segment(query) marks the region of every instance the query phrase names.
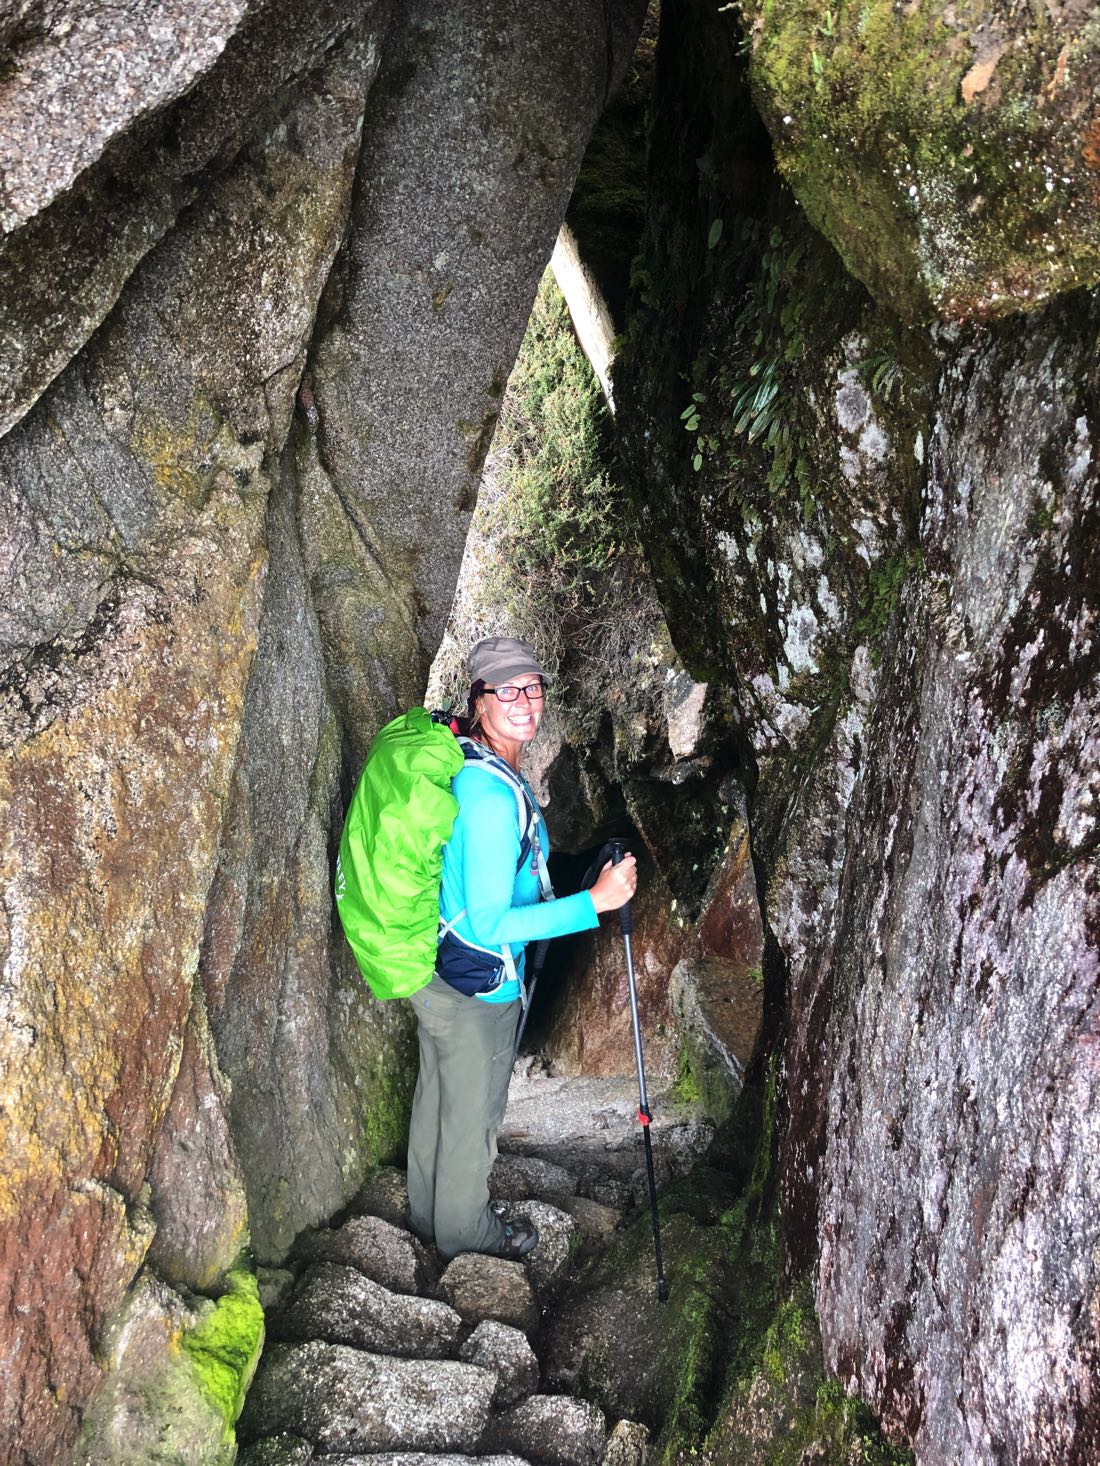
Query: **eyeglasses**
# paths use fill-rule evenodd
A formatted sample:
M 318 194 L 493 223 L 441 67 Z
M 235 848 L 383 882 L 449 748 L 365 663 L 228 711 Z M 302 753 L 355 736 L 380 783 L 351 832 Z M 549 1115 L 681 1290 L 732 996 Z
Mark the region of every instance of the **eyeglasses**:
M 544 687 L 540 681 L 527 686 L 521 687 L 506 684 L 496 688 L 483 688 L 484 693 L 497 696 L 502 703 L 511 703 L 517 701 L 521 693 L 525 694 L 529 702 L 542 700 L 544 696 Z

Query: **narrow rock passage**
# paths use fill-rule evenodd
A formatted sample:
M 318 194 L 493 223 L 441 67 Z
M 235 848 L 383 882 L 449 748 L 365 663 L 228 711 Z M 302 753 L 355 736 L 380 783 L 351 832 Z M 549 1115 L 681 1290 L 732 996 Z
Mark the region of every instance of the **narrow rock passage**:
M 539 1226 L 540 1244 L 522 1263 L 470 1253 L 447 1262 L 408 1231 L 405 1173 L 391 1167 L 374 1172 L 337 1225 L 302 1234 L 286 1267 L 262 1275 L 269 1339 L 238 1427 L 242 1466 L 299 1466 L 331 1459 L 410 1466 L 478 1460 L 498 1466 L 526 1461 L 565 1466 L 635 1466 L 645 1458 L 650 1432 L 636 1421 L 609 1419 L 592 1403 L 558 1392 L 573 1374 L 567 1359 L 550 1368 L 537 1357 L 546 1320 L 569 1280 L 601 1253 L 648 1198 L 634 1079 L 567 1079 L 551 1074 L 538 1059 L 524 1059 L 517 1069 L 490 1185 L 496 1202 Z M 659 1181 L 685 1174 L 712 1138 L 710 1125 L 660 1091 L 653 1091 L 653 1130 Z

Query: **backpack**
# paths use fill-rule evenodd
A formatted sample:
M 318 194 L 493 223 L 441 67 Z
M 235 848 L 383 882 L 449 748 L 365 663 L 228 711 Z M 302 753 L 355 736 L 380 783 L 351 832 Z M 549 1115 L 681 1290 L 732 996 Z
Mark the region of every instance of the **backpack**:
M 443 846 L 450 837 L 459 806 L 451 790 L 451 779 L 468 762 L 509 783 L 516 793 L 521 843 L 519 867 L 534 853 L 543 897 L 552 896 L 538 834 L 538 813 L 523 784 L 506 763 L 474 740 L 456 738 L 447 716 L 416 707 L 385 725 L 372 742 L 344 824 L 336 865 L 335 896 L 341 923 L 365 981 L 377 999 L 407 997 L 429 983 L 437 967 L 437 953 L 447 949 L 439 964 L 447 981 L 464 993 L 490 991 L 516 970 L 510 950 L 473 947 L 440 921 L 439 902 Z

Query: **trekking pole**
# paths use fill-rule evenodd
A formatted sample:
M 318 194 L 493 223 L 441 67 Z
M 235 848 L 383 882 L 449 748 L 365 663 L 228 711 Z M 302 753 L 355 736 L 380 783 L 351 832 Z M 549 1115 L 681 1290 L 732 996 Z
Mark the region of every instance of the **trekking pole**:
M 638 1118 L 643 1130 L 646 1165 L 654 1243 L 658 1300 L 665 1303 L 669 1296 L 669 1288 L 663 1272 L 663 1267 L 655 1174 L 650 1127 L 652 1117 L 648 1101 L 634 965 L 632 951 L 632 918 L 631 905 L 629 901 L 618 911 L 625 952 L 639 1093 Z M 619 864 L 625 855 L 625 843 L 620 840 L 611 840 L 605 848 L 610 851 L 613 864 Z
M 531 960 L 531 975 L 514 1044 L 510 1068 L 514 1069 L 538 980 L 549 948 L 549 938 L 536 943 L 532 949 Z

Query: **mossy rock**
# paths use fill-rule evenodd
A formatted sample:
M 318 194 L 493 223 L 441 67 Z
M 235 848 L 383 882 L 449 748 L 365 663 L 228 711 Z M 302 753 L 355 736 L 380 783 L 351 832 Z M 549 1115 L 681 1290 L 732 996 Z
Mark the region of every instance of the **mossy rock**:
M 1093 100 L 1100 88 L 1100 23 L 1091 9 L 1028 8 L 1008 15 L 971 0 L 899 7 L 888 0 L 811 5 L 802 0 L 762 0 L 745 15 L 753 37 L 751 71 L 755 98 L 773 139 L 778 165 L 813 222 L 834 244 L 850 271 L 908 320 L 986 318 L 1033 307 L 1052 295 L 1100 280 L 1100 120 Z
M 578 1393 L 597 1402 L 610 1418 L 631 1418 L 655 1427 L 676 1423 L 684 1434 L 699 1432 L 704 1422 L 703 1403 L 711 1391 L 720 1354 L 721 1324 L 717 1304 L 722 1257 L 714 1244 L 721 1234 L 682 1213 L 663 1216 L 661 1235 L 664 1269 L 670 1290 L 667 1303 L 657 1300 L 653 1238 L 649 1214 L 640 1216 L 561 1303 L 547 1327 L 544 1367 L 553 1381 L 572 1384 Z
M 204 1307 L 196 1325 L 183 1333 L 180 1343 L 193 1368 L 199 1390 L 224 1421 L 227 1431 L 231 1429 L 240 1413 L 246 1393 L 258 1363 L 264 1340 L 264 1313 L 259 1301 L 257 1280 L 254 1273 L 242 1266 L 227 1274 L 224 1293 L 210 1306 Z
M 913 1460 L 908 1452 L 885 1441 L 867 1407 L 858 1399 L 847 1396 L 839 1382 L 825 1376 L 811 1287 L 805 1279 L 787 1293 L 760 1341 L 759 1359 L 752 1371 L 731 1383 L 706 1442 L 706 1457 L 717 1466 L 796 1466 L 808 1460 L 824 1466 L 903 1466 Z
M 222 1295 L 216 1299 L 182 1297 L 150 1273 L 143 1272 L 108 1327 L 103 1358 L 107 1371 L 105 1385 L 85 1416 L 82 1436 L 73 1460 L 85 1466 L 129 1466 L 132 1462 L 167 1463 L 202 1461 L 214 1466 L 228 1466 L 236 1457 L 235 1423 L 263 1347 L 264 1325 L 255 1276 L 242 1264 L 227 1275 Z

